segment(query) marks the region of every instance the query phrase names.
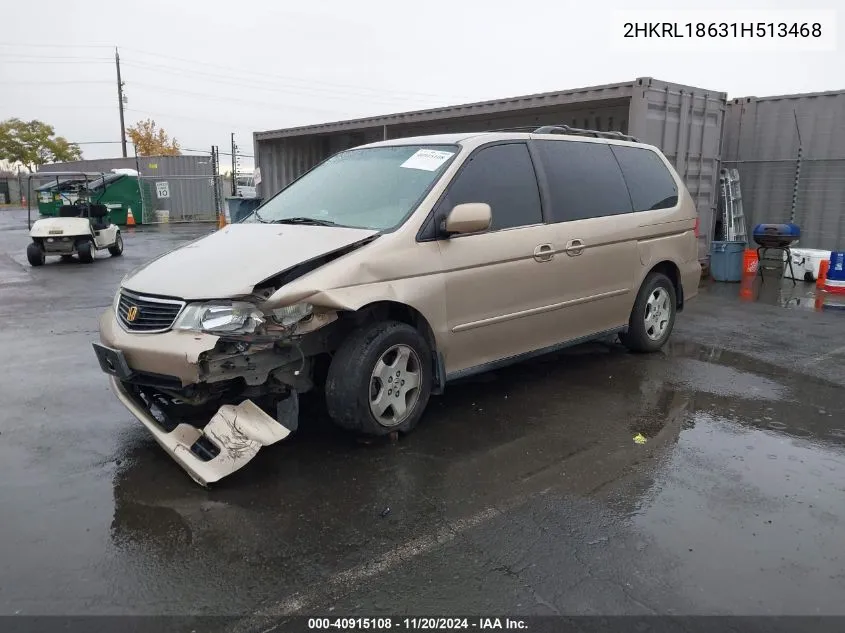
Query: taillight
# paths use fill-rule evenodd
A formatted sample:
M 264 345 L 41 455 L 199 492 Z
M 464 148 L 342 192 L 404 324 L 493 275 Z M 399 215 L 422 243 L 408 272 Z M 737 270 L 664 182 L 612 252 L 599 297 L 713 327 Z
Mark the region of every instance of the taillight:
M 696 216 L 694 227 L 694 233 L 696 238 L 700 237 L 699 236 L 699 229 L 700 219 Z

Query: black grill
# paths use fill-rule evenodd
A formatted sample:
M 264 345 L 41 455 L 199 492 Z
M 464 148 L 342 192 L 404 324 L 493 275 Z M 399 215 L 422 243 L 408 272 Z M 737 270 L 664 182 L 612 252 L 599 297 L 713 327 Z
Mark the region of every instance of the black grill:
M 170 299 L 163 299 L 138 295 L 121 289 L 117 312 L 119 320 L 127 330 L 138 332 L 157 332 L 169 330 L 184 306 L 184 302 Z

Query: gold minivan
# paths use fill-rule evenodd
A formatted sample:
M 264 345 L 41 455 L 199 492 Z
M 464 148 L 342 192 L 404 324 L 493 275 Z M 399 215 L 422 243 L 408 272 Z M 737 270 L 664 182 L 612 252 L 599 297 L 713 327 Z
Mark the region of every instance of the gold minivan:
M 118 397 L 195 480 L 205 486 L 239 469 L 263 447 L 287 437 L 299 424 L 299 394 L 321 388 L 331 418 L 344 429 L 371 435 L 410 431 L 419 421 L 432 394 L 440 394 L 448 381 L 588 340 L 617 334 L 630 351 L 658 351 L 670 336 L 677 313 L 697 291 L 700 273 L 697 251 L 697 214 L 690 194 L 660 150 L 618 133 L 596 132 L 560 126 L 521 132 L 464 133 L 389 140 L 344 151 L 332 156 L 269 199 L 247 218 L 155 259 L 124 277 L 111 308 L 101 317 L 97 356 Z

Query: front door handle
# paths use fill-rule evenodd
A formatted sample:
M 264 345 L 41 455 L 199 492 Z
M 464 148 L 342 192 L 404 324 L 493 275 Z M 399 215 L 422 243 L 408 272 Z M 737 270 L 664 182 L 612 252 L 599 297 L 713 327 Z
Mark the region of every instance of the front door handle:
M 583 252 L 584 246 L 583 242 L 579 239 L 573 239 L 568 242 L 565 247 L 565 252 L 570 256 L 578 256 Z
M 555 253 L 554 248 L 551 244 L 541 244 L 536 247 L 533 252 L 533 256 L 536 261 L 541 262 L 545 262 L 549 261 L 553 259 Z

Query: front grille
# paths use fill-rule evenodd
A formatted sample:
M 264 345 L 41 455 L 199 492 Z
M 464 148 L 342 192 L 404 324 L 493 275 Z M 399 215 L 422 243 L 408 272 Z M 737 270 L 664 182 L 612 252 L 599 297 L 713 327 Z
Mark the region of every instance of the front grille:
M 169 329 L 185 305 L 182 301 L 145 296 L 140 295 L 121 289 L 117 307 L 118 318 L 126 330 L 136 332 L 161 332 Z

